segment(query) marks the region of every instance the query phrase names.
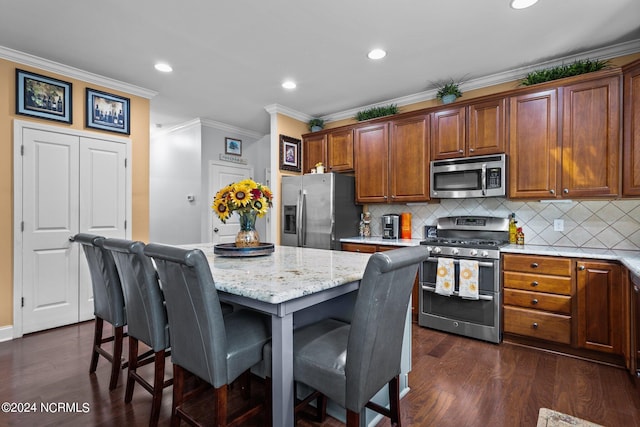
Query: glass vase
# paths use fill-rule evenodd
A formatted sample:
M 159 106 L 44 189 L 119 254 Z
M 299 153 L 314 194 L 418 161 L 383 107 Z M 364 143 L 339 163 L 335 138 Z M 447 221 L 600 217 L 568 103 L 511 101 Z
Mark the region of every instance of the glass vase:
M 255 228 L 255 224 L 257 213 L 254 209 L 249 211 L 237 211 L 240 222 L 240 231 L 237 233 L 235 241 L 236 247 L 252 247 L 259 246 L 260 242 L 259 234 Z

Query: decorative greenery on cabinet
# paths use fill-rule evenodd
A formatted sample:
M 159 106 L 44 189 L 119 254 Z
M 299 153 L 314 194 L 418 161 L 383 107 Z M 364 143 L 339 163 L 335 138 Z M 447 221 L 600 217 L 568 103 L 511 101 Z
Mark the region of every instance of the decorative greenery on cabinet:
M 398 109 L 396 104 L 392 104 L 385 106 L 373 107 L 369 109 L 358 112 L 356 116 L 356 121 L 362 121 L 380 117 L 397 114 L 398 113 Z
M 578 75 L 602 70 L 611 66 L 610 61 L 606 60 L 598 60 L 585 59 L 581 60 L 577 60 L 570 64 L 566 64 L 544 69 L 532 71 L 519 83 L 524 86 L 528 86 L 536 84 L 559 79 Z

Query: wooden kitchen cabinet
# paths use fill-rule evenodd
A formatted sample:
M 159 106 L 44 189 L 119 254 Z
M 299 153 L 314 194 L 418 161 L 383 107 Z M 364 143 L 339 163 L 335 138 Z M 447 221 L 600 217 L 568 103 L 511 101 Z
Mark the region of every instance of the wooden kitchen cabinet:
M 322 162 L 325 166 L 327 172 L 352 172 L 354 169 L 354 162 L 353 129 L 341 129 L 334 131 L 326 131 L 309 134 L 303 136 L 303 173 L 310 173 L 310 171 L 317 163 Z
M 564 344 L 571 344 L 572 340 L 571 328 L 572 322 L 572 297 L 573 291 L 572 267 L 573 263 L 571 259 L 557 257 L 503 254 L 503 286 L 504 330 L 505 334 L 512 334 Z
M 640 60 L 638 60 L 623 69 L 623 109 L 624 113 L 623 124 L 623 170 L 622 177 L 623 184 L 622 195 L 627 196 L 636 197 L 640 196 Z
M 457 108 L 449 108 L 433 112 L 431 116 L 432 120 L 431 145 L 431 156 L 433 160 L 504 153 L 506 148 L 505 127 L 505 98 L 500 98 L 475 103 Z
M 400 246 L 386 245 L 351 243 L 346 242 L 341 244 L 342 250 L 345 251 L 369 253 L 381 252 L 400 248 Z M 419 310 L 418 306 L 419 302 L 419 286 L 418 273 L 416 277 L 412 291 L 412 305 L 411 309 L 413 322 L 417 322 Z
M 310 173 L 310 171 L 317 163 L 321 162 L 325 165 L 328 165 L 327 146 L 327 135 L 323 133 L 322 134 L 314 133 L 316 134 L 306 135 L 303 139 L 303 162 L 302 173 Z
M 429 115 L 425 115 L 382 123 L 355 129 L 355 137 L 356 201 L 360 203 L 394 203 L 427 201 L 429 197 Z
M 578 260 L 576 277 L 577 289 L 577 347 L 608 353 L 623 354 L 623 333 L 626 329 L 624 325 L 623 284 L 620 265 L 613 262 Z
M 586 197 L 614 197 L 619 194 L 620 112 L 620 76 L 618 72 L 601 72 L 600 77 L 587 80 L 583 77 L 570 79 L 564 86 L 554 87 L 543 85 L 547 88 L 510 97 L 509 128 L 509 143 L 510 185 L 509 194 L 511 198 L 539 198 L 544 199 Z M 559 130 L 558 117 L 562 118 L 561 134 Z

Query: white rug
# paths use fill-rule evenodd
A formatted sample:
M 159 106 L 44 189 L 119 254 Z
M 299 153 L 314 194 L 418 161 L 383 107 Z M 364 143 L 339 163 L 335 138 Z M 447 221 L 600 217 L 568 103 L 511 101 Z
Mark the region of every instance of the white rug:
M 603 427 L 603 426 L 565 414 L 545 408 L 540 408 L 538 421 L 536 427 Z

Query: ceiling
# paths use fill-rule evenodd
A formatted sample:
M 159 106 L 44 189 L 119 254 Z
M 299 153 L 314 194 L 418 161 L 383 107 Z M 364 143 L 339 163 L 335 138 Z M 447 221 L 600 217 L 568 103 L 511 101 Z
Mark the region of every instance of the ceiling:
M 0 46 L 157 92 L 151 100 L 151 128 L 167 128 L 199 117 L 261 134 L 269 133 L 269 115 L 264 107 L 276 104 L 305 116 L 341 117 L 368 106 L 401 101 L 426 91 L 432 99 L 433 82 L 464 79 L 463 91 L 484 78 L 554 60 L 580 57 L 604 47 L 621 45 L 640 52 L 640 0 L 542 0 L 527 10 L 511 10 L 508 0 L 395 0 L 323 0 L 216 1 L 206 0 L 127 0 L 95 1 L 0 0 Z M 376 63 L 365 56 L 374 47 L 383 47 L 389 55 Z M 152 67 L 158 61 L 165 61 L 173 67 L 173 73 L 163 74 Z M 296 90 L 285 90 L 280 85 L 286 78 L 297 81 Z

